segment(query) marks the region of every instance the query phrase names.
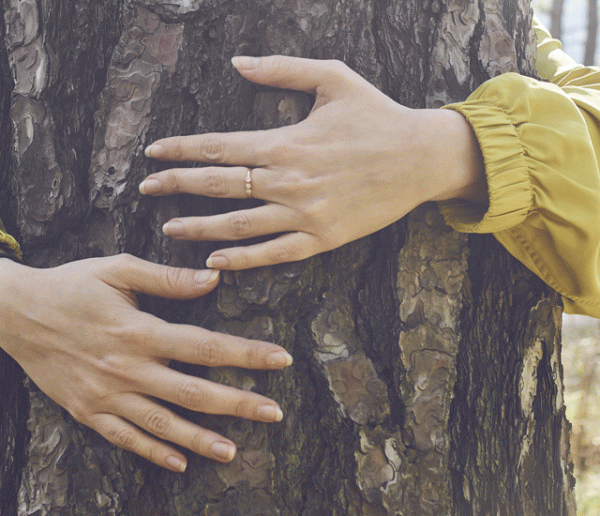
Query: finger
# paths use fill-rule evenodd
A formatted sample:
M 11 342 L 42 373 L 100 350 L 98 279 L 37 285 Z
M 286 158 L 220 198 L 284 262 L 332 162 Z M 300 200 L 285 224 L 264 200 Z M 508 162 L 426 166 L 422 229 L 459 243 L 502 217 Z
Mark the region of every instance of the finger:
M 230 462 L 234 457 L 237 449 L 233 442 L 212 431 L 202 428 L 179 416 L 162 406 L 142 396 L 131 394 L 119 395 L 115 407 L 116 411 L 133 423 L 161 440 L 182 446 L 200 455 L 225 463 Z
M 261 395 L 251 392 L 238 389 L 181 373 L 157 364 L 149 364 L 143 371 L 138 371 L 136 383 L 144 394 L 173 403 L 185 408 L 199 412 L 220 415 L 229 415 L 269 423 L 281 421 L 283 417 L 282 412 L 277 403 Z
M 250 189 L 251 197 L 266 200 L 271 200 L 269 196 L 275 175 L 272 170 L 259 168 L 251 169 L 247 167 L 204 167 L 202 168 L 181 168 L 171 169 L 150 175 L 140 184 L 139 189 L 142 194 L 159 196 L 183 193 L 221 198 L 247 198 Z
M 318 60 L 278 55 L 262 57 L 237 56 L 232 59 L 232 63 L 245 78 L 257 83 L 274 87 L 297 90 L 313 94 L 324 94 L 331 98 L 342 96 L 346 91 L 347 87 L 356 81 L 357 74 L 341 62 L 333 60 Z
M 189 325 L 178 325 L 167 323 L 155 318 L 158 324 L 146 325 L 141 329 L 138 338 L 143 340 L 149 354 L 158 358 L 212 367 L 227 366 L 239 367 L 249 369 L 265 369 L 269 370 L 278 369 L 291 365 L 293 359 L 282 346 L 262 341 L 245 339 L 240 337 L 214 332 Z
M 114 445 L 134 453 L 160 466 L 176 472 L 184 472 L 187 466 L 186 457 L 172 447 L 146 434 L 132 424 L 113 414 L 93 414 L 84 423 L 97 432 Z
M 163 232 L 167 235 L 177 239 L 194 240 L 238 240 L 276 233 L 291 231 L 299 227 L 298 216 L 294 216 L 293 211 L 276 204 L 267 204 L 256 208 L 235 211 L 223 214 L 206 217 L 189 217 L 173 219 L 163 226 Z
M 260 178 L 257 169 L 252 170 L 246 167 L 205 167 L 201 168 L 171 169 L 150 175 L 139 185 L 140 193 L 150 195 L 168 195 L 180 193 L 186 193 L 221 198 L 236 198 L 240 199 L 248 197 L 246 186 L 249 172 L 253 196 L 258 199 L 257 192 L 262 190 L 259 186 L 265 184 L 265 175 L 269 172 L 261 169 Z
M 277 137 L 279 129 L 270 129 L 255 131 L 243 131 L 227 133 L 211 133 L 167 138 L 156 141 L 146 148 L 145 155 L 150 158 L 174 161 L 197 161 L 205 163 L 215 163 L 233 165 L 242 165 L 254 167 L 265 166 L 268 162 L 266 142 L 275 142 Z
M 103 262 L 106 268 L 102 270 L 106 275 L 101 279 L 106 279 L 113 286 L 118 289 L 144 293 L 151 295 L 174 299 L 192 299 L 210 292 L 218 284 L 218 275 L 214 275 L 212 271 L 173 267 L 156 264 L 125 254 L 112 256 L 108 261 Z
M 229 270 L 238 270 L 301 260 L 335 247 L 332 243 L 330 248 L 320 248 L 315 237 L 306 233 L 297 232 L 288 233 L 266 242 L 249 246 L 230 248 L 217 251 L 210 255 L 206 263 L 209 268 Z

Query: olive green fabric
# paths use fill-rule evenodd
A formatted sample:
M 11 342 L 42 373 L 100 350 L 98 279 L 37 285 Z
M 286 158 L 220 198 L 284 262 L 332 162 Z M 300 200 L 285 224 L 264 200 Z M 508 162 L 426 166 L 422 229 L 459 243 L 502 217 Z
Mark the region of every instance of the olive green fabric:
M 12 236 L 7 233 L 5 227 L 0 219 L 0 256 L 3 255 L 21 259 L 22 255 L 20 247 L 16 240 Z
M 600 318 L 600 171 L 597 157 L 600 153 L 600 69 L 579 66 L 561 50 L 561 45 L 536 21 L 534 25 L 538 39 L 537 70 L 543 80 L 539 81 L 513 74 L 504 74 L 485 83 L 464 102 L 445 106 L 463 114 L 472 126 L 479 142 L 484 160 L 488 182 L 489 206 L 457 200 L 439 203 L 446 222 L 460 232 L 492 233 L 508 251 L 562 295 L 566 313 L 581 313 Z

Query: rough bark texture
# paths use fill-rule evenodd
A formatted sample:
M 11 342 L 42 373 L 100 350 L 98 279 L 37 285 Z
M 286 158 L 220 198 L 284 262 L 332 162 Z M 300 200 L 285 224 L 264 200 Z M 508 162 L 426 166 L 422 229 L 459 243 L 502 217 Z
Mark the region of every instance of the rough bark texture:
M 562 37 L 562 21 L 564 9 L 564 0 L 553 0 L 552 5 L 550 30 L 553 37 L 560 40 Z
M 595 63 L 596 48 L 597 42 L 598 20 L 598 0 L 588 0 L 588 11 L 587 16 L 588 20 L 587 27 L 587 34 L 584 55 L 584 65 L 589 66 L 593 66 Z
M 239 445 L 239 456 L 227 466 L 192 456 L 185 475 L 171 474 L 114 447 L 67 416 L 31 384 L 12 379 L 14 365 L 3 357 L 2 436 L 0 512 L 23 515 L 387 515 L 574 515 L 573 486 L 561 385 L 559 319 L 556 296 L 488 237 L 466 238 L 445 226 L 434 205 L 424 205 L 406 219 L 370 237 L 304 262 L 225 274 L 216 294 L 193 302 L 177 303 L 145 298 L 143 307 L 170 320 L 199 324 L 216 330 L 280 342 L 294 354 L 294 366 L 280 373 L 174 366 L 186 371 L 267 394 L 280 402 L 286 417 L 278 426 L 190 413 L 186 416 L 227 435 Z M 24 246 L 28 263 L 46 267 L 81 258 L 127 252 L 161 263 L 201 267 L 216 243 L 179 243 L 163 237 L 160 226 L 174 215 L 219 213 L 253 202 L 188 198 L 140 199 L 138 181 L 159 165 L 144 158 L 142 147 L 161 136 L 270 127 L 299 122 L 312 106 L 308 95 L 257 87 L 240 79 L 228 62 L 231 55 L 280 53 L 318 58 L 339 58 L 399 102 L 414 107 L 433 107 L 464 98 L 483 80 L 509 70 L 532 74 L 535 48 L 531 39 L 529 6 L 526 0 L 314 0 L 188 0 L 182 1 L 2 0 L 5 28 L 1 59 L 3 215 Z M 26 447 L 20 426 L 28 417 Z M 28 416 L 23 411 L 23 395 L 29 400 Z

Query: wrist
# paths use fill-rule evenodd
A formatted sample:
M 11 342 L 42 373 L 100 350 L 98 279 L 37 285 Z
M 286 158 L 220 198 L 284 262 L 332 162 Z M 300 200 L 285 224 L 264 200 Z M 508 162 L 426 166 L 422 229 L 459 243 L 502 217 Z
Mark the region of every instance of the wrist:
M 9 257 L 0 257 L 0 347 L 14 358 L 14 339 L 11 337 L 14 333 L 15 327 L 16 313 L 20 306 L 24 306 L 27 302 L 22 299 L 23 276 L 22 272 L 29 268 Z
M 471 126 L 461 114 L 455 111 L 442 109 L 430 110 L 430 116 L 435 118 L 436 135 L 429 139 L 430 147 L 430 155 L 435 156 L 438 162 L 434 170 L 438 171 L 437 177 L 441 191 L 430 200 L 439 201 L 453 199 L 461 199 L 484 204 L 488 204 L 488 192 L 484 161 L 476 136 Z

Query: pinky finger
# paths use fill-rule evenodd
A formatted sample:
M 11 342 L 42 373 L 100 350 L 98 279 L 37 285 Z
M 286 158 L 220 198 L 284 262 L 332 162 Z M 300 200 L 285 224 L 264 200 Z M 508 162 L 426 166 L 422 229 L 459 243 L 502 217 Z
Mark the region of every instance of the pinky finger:
M 229 248 L 216 251 L 209 256 L 206 263 L 208 268 L 231 270 L 239 270 L 302 260 L 326 250 L 317 248 L 318 240 L 313 236 L 306 233 L 295 232 L 297 233 L 288 233 L 266 242 L 249 246 Z
M 111 443 L 119 447 L 132 452 L 164 468 L 177 472 L 184 472 L 187 466 L 187 458 L 175 449 L 150 436 L 131 424 L 119 417 L 111 414 L 95 414 L 86 423 Z

